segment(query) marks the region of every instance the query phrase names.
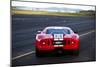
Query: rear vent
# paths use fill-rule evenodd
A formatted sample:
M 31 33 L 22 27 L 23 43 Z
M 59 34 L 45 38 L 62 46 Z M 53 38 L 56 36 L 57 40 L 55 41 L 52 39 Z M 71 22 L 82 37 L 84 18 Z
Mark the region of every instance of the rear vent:
M 65 40 L 63 41 L 53 41 L 53 45 L 65 45 L 66 44 Z
M 70 45 L 71 44 L 71 40 L 67 40 L 67 44 Z

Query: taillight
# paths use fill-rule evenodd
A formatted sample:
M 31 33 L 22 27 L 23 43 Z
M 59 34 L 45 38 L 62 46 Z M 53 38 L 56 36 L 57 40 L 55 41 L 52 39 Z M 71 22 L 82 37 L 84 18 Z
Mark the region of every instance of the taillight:
M 51 44 L 51 40 L 47 39 L 44 39 L 40 41 L 40 44 L 43 45 L 50 45 Z
M 46 45 L 47 44 L 46 41 L 41 41 L 42 46 L 43 45 Z
M 67 38 L 66 41 L 67 46 L 68 45 L 72 45 L 76 44 L 75 40 L 70 38 Z
M 47 44 L 46 40 L 41 40 L 40 43 L 42 45 L 46 45 Z
M 74 45 L 75 43 L 75 41 L 73 40 L 71 40 L 71 45 Z

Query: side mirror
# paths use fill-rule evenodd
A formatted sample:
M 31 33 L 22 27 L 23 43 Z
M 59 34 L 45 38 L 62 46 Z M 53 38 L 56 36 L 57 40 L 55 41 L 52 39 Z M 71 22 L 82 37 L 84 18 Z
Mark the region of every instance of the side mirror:
M 39 33 L 41 33 L 41 31 L 36 31 Z
M 73 32 L 77 34 L 79 32 L 75 31 Z

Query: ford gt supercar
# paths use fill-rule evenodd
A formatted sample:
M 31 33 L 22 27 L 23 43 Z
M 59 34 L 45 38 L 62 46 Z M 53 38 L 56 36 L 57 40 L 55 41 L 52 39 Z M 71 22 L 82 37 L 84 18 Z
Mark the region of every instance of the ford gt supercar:
M 59 54 L 59 52 L 63 52 L 72 51 L 74 53 L 78 55 L 79 53 L 79 35 L 73 32 L 71 28 L 67 27 L 52 26 L 48 27 L 47 27 L 42 31 L 38 31 L 38 34 L 36 36 L 36 40 L 35 44 L 36 50 L 36 56 L 40 56 L 41 54 L 57 51 Z

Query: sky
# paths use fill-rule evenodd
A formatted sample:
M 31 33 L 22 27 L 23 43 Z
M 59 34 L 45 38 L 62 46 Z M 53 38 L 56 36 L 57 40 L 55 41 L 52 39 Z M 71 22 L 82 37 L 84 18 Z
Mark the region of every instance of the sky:
M 53 4 L 45 3 L 41 3 L 27 2 L 22 2 L 16 1 L 12 1 L 12 6 L 22 6 L 29 7 L 42 8 L 47 8 L 52 7 L 63 8 L 67 8 L 76 9 L 89 10 L 95 10 L 95 7 L 94 6 L 90 6 L 76 5 L 71 5 L 57 4 Z

